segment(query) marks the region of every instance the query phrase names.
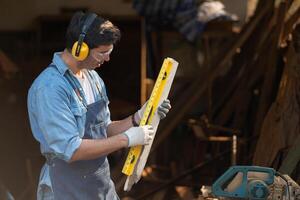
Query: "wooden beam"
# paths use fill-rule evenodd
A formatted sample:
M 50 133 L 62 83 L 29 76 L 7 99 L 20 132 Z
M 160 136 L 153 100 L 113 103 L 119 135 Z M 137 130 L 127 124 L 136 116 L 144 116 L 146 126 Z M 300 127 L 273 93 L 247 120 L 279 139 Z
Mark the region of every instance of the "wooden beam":
M 145 20 L 143 17 L 141 20 L 141 73 L 141 93 L 140 102 L 142 106 L 146 101 L 147 99 L 147 52 L 146 35 L 146 25 Z
M 295 169 L 300 160 L 300 136 L 299 134 L 297 138 L 294 143 L 294 144 L 290 150 L 289 150 L 288 154 L 284 160 L 280 168 L 279 167 L 279 172 L 282 172 L 280 173 L 291 175 Z
M 281 151 L 295 144 L 300 145 L 294 140 L 299 137 L 299 115 L 300 111 L 298 98 L 299 94 L 299 78 L 300 74 L 298 69 L 299 63 L 299 52 L 296 51 L 294 47 L 297 47 L 297 41 L 293 40 L 289 45 L 288 50 L 284 56 L 286 61 L 283 74 L 281 78 L 280 85 L 277 94 L 276 101 L 274 102 L 269 110 L 267 115 L 264 120 L 256 147 L 253 159 L 253 164 L 263 166 L 272 166 L 272 163 L 281 155 Z M 293 39 L 296 39 L 298 29 L 296 28 Z M 286 168 L 289 166 L 284 166 L 282 171 L 289 171 L 291 170 Z M 268 148 L 265 147 L 267 143 Z
M 196 75 L 197 79 L 193 81 L 192 85 L 188 88 L 186 90 L 176 102 L 165 120 L 162 121 L 162 125 L 159 129 L 159 133 L 156 139 L 152 148 L 152 151 L 156 149 L 162 142 L 172 131 L 184 117 L 186 113 L 190 111 L 198 101 L 201 96 L 205 91 L 207 87 L 206 80 L 213 80 L 216 75 L 231 59 L 233 55 L 235 55 L 237 48 L 240 48 L 249 37 L 252 33 L 256 26 L 259 22 L 265 15 L 272 5 L 268 4 L 268 6 L 263 7 L 261 11 L 250 20 L 244 27 L 237 39 L 226 52 L 225 55 L 221 52 L 216 58 L 216 63 L 212 65 L 210 69 L 205 69 L 200 73 Z
M 287 18 L 285 24 L 284 31 L 282 39 L 283 40 L 282 42 L 286 40 L 287 40 L 287 39 L 289 35 L 293 30 L 294 26 L 298 23 L 299 23 L 300 15 L 300 9 L 299 7 L 296 11 Z
M 261 126 L 264 118 L 267 112 L 270 107 L 274 97 L 275 97 L 274 92 L 275 87 L 274 85 L 276 80 L 278 68 L 277 69 L 278 53 L 279 47 L 281 40 L 282 35 L 284 26 L 284 22 L 285 16 L 287 10 L 287 6 L 286 2 L 281 2 L 278 11 L 277 18 L 277 22 L 275 28 L 271 45 L 269 45 L 270 51 L 267 55 L 268 57 L 266 58 L 267 62 L 267 68 L 266 68 L 264 80 L 263 85 L 261 90 L 261 94 L 259 102 L 258 110 L 255 121 L 255 126 L 253 134 L 257 136 L 260 132 Z
M 233 68 L 237 69 L 239 73 L 230 71 L 229 73 L 232 75 L 228 81 L 228 87 L 226 87 L 226 91 L 218 98 L 218 100 L 213 107 L 213 119 L 217 117 L 217 118 L 221 119 L 219 112 L 223 112 L 223 108 L 233 100 L 237 98 L 232 97 L 235 95 L 239 95 L 239 92 L 251 89 L 249 86 L 249 78 L 256 82 L 255 80 L 261 76 L 252 76 L 253 72 L 261 74 L 264 70 L 261 69 L 263 66 L 257 64 L 260 55 L 264 54 L 266 50 L 266 40 L 269 36 L 272 30 L 273 22 L 272 24 L 273 18 L 272 12 L 269 11 L 262 21 L 257 25 L 256 29 L 246 42 L 241 49 L 241 53 L 235 57 L 236 62 L 233 62 Z M 235 74 L 231 74 L 233 73 L 237 74 L 233 80 L 232 76 Z M 260 27 L 264 27 L 263 29 Z

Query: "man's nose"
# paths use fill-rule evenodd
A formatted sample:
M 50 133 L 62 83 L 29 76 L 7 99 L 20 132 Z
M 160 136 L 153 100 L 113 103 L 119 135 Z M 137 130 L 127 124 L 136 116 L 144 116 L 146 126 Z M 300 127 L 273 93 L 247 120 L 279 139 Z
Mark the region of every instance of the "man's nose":
M 110 55 L 105 55 L 104 58 L 104 59 L 107 63 L 110 59 Z

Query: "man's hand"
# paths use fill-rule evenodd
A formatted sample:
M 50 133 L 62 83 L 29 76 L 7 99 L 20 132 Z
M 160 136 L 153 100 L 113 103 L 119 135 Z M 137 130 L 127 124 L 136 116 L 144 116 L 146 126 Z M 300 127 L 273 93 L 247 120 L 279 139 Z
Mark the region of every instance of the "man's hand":
M 171 105 L 169 99 L 165 99 L 159 107 L 158 106 L 157 112 L 160 117 L 160 119 L 161 119 L 165 118 L 167 114 L 171 108 Z
M 157 111 L 158 114 L 160 118 L 161 119 L 165 118 L 167 114 L 171 108 L 171 105 L 169 100 L 167 99 L 165 99 L 158 108 Z M 145 103 L 144 104 L 141 109 L 137 111 L 134 115 L 134 117 L 135 121 L 138 125 L 140 121 L 146 108 L 148 101 Z
M 153 127 L 149 125 L 144 125 L 146 126 L 132 127 L 125 132 L 123 133 L 127 136 L 128 140 L 128 147 L 140 145 L 144 145 L 149 144 L 152 139 L 153 139 L 154 133 Z

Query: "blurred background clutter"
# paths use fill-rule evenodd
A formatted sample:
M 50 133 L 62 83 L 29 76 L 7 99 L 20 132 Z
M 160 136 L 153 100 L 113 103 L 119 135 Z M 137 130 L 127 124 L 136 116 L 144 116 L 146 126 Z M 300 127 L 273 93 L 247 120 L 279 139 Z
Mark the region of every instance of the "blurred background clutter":
M 94 12 L 108 19 L 120 28 L 123 36 L 112 53 L 110 62 L 106 63 L 97 71 L 106 83 L 110 104 L 112 119 L 120 119 L 134 113 L 150 95 L 164 58 L 170 57 L 180 62 L 170 94 L 172 108 L 167 118 L 161 122 L 141 181 L 129 192 L 123 192 L 123 186 L 126 178 L 121 172 L 128 151 L 124 149 L 109 156 L 113 179 L 121 199 L 153 199 L 157 200 L 200 199 L 202 185 L 211 185 L 228 167 L 236 165 L 256 165 L 270 167 L 290 175 L 296 182 L 300 182 L 300 103 L 299 99 L 300 89 L 300 0 L 224 0 L 220 1 L 198 0 L 71 0 L 60 1 L 56 0 L 0 0 L 0 138 L 0 199 L 32 200 L 36 198 L 36 189 L 41 167 L 46 160 L 40 154 L 38 143 L 33 139 L 29 125 L 27 110 L 27 92 L 34 79 L 51 61 L 53 52 L 64 50 L 65 31 L 72 14 L 78 10 Z

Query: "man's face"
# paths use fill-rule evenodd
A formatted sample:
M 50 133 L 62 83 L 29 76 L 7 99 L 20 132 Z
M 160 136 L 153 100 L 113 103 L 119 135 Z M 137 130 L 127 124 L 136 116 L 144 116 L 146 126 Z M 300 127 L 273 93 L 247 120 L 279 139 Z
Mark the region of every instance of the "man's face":
M 112 44 L 110 45 L 101 45 L 98 47 L 90 50 L 88 58 L 84 61 L 82 63 L 82 68 L 90 69 L 95 69 L 101 66 L 104 62 L 108 62 L 110 59 L 110 55 L 113 49 L 113 45 Z

